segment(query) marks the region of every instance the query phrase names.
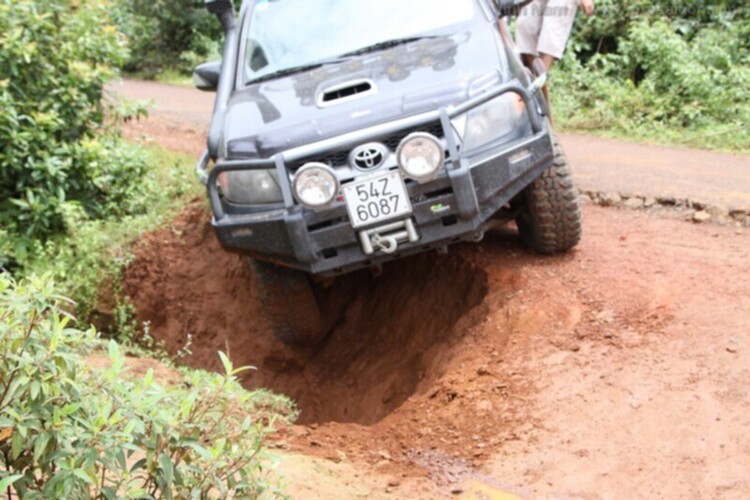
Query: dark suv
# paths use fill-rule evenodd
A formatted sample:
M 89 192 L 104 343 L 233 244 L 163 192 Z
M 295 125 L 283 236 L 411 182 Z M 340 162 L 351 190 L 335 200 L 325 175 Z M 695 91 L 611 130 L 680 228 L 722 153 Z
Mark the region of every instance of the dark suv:
M 208 63 L 196 69 L 195 78 L 198 88 L 218 91 L 206 149 L 197 169 L 208 190 L 216 233 L 223 246 L 252 256 L 262 301 L 279 338 L 290 343 L 311 343 L 326 335 L 325 312 L 318 306 L 320 279 L 363 268 L 377 268 L 387 261 L 465 241 L 479 241 L 491 225 L 515 219 L 523 242 L 542 253 L 564 252 L 578 244 L 581 228 L 577 194 L 565 156 L 551 131 L 546 102 L 540 91 L 546 77 L 524 68 L 509 35 L 505 16 L 529 0 L 245 0 L 237 20 L 230 0 L 208 0 L 208 8 L 219 16 L 225 31 L 223 63 Z

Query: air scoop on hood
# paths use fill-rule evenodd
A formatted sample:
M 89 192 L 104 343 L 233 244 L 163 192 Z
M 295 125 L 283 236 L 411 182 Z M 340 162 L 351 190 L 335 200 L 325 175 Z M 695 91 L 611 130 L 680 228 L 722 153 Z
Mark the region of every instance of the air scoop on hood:
M 371 95 L 377 92 L 377 88 L 374 82 L 370 79 L 365 79 L 361 78 L 359 79 L 351 80 L 335 84 L 323 89 L 318 95 L 316 102 L 318 107 L 325 107 L 343 103 L 369 95 Z

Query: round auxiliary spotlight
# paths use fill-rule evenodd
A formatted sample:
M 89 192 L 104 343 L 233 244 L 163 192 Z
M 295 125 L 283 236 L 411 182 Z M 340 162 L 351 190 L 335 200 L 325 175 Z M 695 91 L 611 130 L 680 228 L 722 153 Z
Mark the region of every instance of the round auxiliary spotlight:
M 409 135 L 402 140 L 397 150 L 397 162 L 404 175 L 421 183 L 427 182 L 435 179 L 445 160 L 445 156 L 444 149 L 439 140 L 431 134 L 423 132 L 416 132 Z
M 326 164 L 314 162 L 310 162 L 302 166 L 295 174 L 292 181 L 293 192 L 296 199 L 303 205 L 312 209 L 320 209 L 325 208 L 333 202 L 339 190 L 339 183 L 334 171 Z

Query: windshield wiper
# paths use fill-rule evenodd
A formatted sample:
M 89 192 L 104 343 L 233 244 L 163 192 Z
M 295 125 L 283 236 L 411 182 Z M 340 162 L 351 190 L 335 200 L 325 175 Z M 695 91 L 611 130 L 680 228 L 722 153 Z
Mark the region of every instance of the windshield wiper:
M 341 57 L 349 57 L 374 52 L 385 49 L 429 38 L 438 38 L 435 36 L 424 36 L 406 37 L 384 41 L 343 54 Z
M 333 58 L 321 60 L 306 64 L 281 69 L 258 77 L 247 81 L 247 84 L 253 84 L 307 71 L 319 68 L 326 65 L 338 63 L 346 61 L 349 58 L 345 56 L 338 56 Z
M 275 71 L 248 81 L 247 84 L 252 84 L 270 80 L 293 74 L 307 71 L 321 67 L 324 63 L 311 63 L 305 65 L 295 66 Z

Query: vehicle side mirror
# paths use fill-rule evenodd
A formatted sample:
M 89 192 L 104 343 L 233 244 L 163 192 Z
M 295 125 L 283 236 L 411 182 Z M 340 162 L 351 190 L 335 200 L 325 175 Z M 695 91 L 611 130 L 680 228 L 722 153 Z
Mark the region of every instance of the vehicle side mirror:
M 526 5 L 532 1 L 530 0 L 493 0 L 494 4 L 498 11 L 500 17 L 505 17 L 511 15 L 516 14 Z
M 197 89 L 204 91 L 217 91 L 221 69 L 221 61 L 214 61 L 205 63 L 204 63 L 196 67 L 193 72 L 193 82 Z

